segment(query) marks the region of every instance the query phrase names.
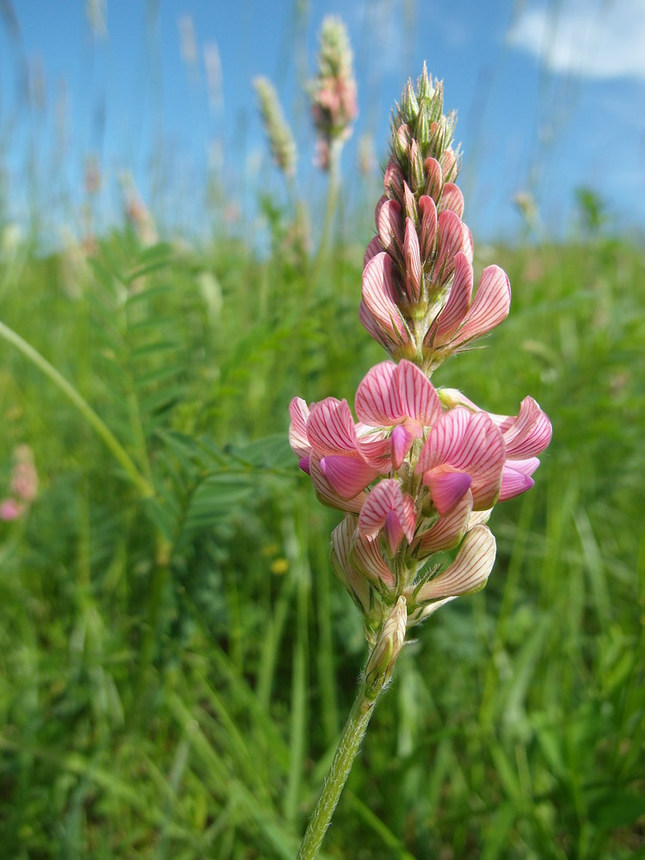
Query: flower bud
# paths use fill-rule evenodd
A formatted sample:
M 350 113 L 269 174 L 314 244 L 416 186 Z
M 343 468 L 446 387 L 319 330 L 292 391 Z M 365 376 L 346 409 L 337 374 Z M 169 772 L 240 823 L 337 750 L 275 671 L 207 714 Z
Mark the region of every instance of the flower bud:
M 385 682 L 389 679 L 394 665 L 404 645 L 407 626 L 407 605 L 406 598 L 401 594 L 383 625 L 365 670 L 366 698 L 374 697 Z

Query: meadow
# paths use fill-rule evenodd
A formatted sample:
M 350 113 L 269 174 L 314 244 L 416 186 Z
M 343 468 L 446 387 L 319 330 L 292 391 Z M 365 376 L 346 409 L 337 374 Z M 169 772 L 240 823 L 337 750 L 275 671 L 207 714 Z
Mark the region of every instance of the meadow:
M 46 248 L 35 234 L 16 239 L 5 226 L 0 257 L 0 498 L 8 495 L 17 460 L 29 445 L 39 488 L 19 515 L 0 520 L 0 855 L 13 859 L 288 860 L 294 857 L 354 696 L 367 651 L 358 612 L 329 565 L 329 536 L 341 514 L 319 504 L 287 441 L 290 398 L 353 397 L 360 379 L 384 354 L 358 322 L 363 252 L 374 234 L 370 218 L 379 193 L 368 189 L 359 218 L 343 199 L 322 254 L 301 240 L 302 212 L 287 204 L 262 202 L 269 240 L 261 251 L 218 212 L 208 241 L 144 234 L 136 217 L 68 248 Z M 590 191 L 580 195 L 580 227 L 558 241 L 527 232 L 513 243 L 475 244 L 475 270 L 496 262 L 510 275 L 513 297 L 509 319 L 475 348 L 445 362 L 434 383 L 459 388 L 489 411 L 515 415 L 522 396 L 532 394 L 553 421 L 553 436 L 530 492 L 496 507 L 490 523 L 499 543 L 496 565 L 485 590 L 449 604 L 419 628 L 397 662 L 392 683 L 376 711 L 319 856 L 383 860 L 552 860 L 645 857 L 645 680 L 643 673 L 645 598 L 643 507 L 645 380 L 645 258 L 641 236 L 620 234 L 601 222 L 599 199 Z

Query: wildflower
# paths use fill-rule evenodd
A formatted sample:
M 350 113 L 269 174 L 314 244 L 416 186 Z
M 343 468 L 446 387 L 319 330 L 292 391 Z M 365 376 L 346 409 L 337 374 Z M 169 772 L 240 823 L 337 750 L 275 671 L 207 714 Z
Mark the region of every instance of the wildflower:
M 10 488 L 12 495 L 0 502 L 0 520 L 10 521 L 17 519 L 25 514 L 32 502 L 38 497 L 38 477 L 34 462 L 32 449 L 27 445 L 19 445 L 14 449 L 13 454 L 14 465 L 11 473 Z
M 534 399 L 525 397 L 516 416 L 489 414 L 455 389 L 436 389 L 429 378 L 436 367 L 505 320 L 510 308 L 510 284 L 505 272 L 493 264 L 484 269 L 475 290 L 472 237 L 463 219 L 464 198 L 456 183 L 460 164 L 459 148 L 453 148 L 454 115 L 443 115 L 443 84 L 432 80 L 425 67 L 415 89 L 409 82 L 393 115 L 390 156 L 384 175 L 384 192 L 375 209 L 376 234 L 365 252 L 359 315 L 364 326 L 392 357 L 370 369 L 358 387 L 354 404 L 356 421 L 347 401 L 329 397 L 310 406 L 298 397 L 291 402 L 290 442 L 322 503 L 343 511 L 345 518 L 332 535 L 332 562 L 334 570 L 362 611 L 367 639 L 374 646 L 399 598 L 405 597 L 407 626 L 416 625 L 448 600 L 483 587 L 495 560 L 495 540 L 486 523 L 495 504 L 518 495 L 533 486 L 532 476 L 551 437 L 551 423 Z M 437 553 L 457 552 L 448 562 Z
M 311 105 L 313 122 L 318 136 L 316 163 L 323 170 L 329 170 L 332 148 L 341 144 L 349 138 L 352 130 L 351 126 L 358 113 L 356 91 L 356 84 L 353 73 L 353 57 L 346 29 L 342 21 L 338 17 L 328 16 L 323 21 L 320 38 L 320 48 L 318 60 L 318 74 L 311 86 Z
M 293 136 L 284 115 L 275 89 L 268 79 L 259 76 L 253 82 L 258 98 L 260 110 L 266 133 L 274 160 L 287 177 L 291 177 L 295 174 L 297 158 L 297 150 Z

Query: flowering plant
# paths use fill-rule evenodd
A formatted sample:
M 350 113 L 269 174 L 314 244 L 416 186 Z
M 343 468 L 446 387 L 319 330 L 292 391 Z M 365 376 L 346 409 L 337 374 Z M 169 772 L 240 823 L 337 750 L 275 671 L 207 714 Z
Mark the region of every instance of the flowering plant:
M 486 523 L 495 504 L 521 494 L 533 484 L 532 476 L 551 437 L 550 421 L 533 398 L 525 396 L 515 417 L 486 413 L 456 389 L 435 388 L 429 377 L 449 356 L 462 351 L 505 319 L 510 308 L 510 285 L 505 272 L 495 265 L 484 269 L 474 296 L 473 241 L 463 218 L 464 198 L 455 182 L 460 166 L 460 152 L 452 148 L 454 115 L 443 115 L 443 84 L 432 80 L 425 67 L 415 87 L 409 82 L 393 115 L 390 155 L 384 174 L 384 193 L 376 207 L 376 235 L 365 252 L 360 319 L 367 332 L 383 346 L 391 358 L 370 369 L 358 387 L 355 399 L 356 422 L 347 402 L 330 397 L 309 406 L 299 397 L 291 401 L 290 443 L 322 502 L 346 514 L 331 536 L 331 557 L 334 571 L 360 608 L 371 652 L 353 710 L 298 857 L 315 857 L 374 705 L 391 674 L 409 628 L 420 623 L 448 601 L 483 588 L 495 562 L 496 541 Z M 441 563 L 446 550 L 457 550 L 453 561 Z

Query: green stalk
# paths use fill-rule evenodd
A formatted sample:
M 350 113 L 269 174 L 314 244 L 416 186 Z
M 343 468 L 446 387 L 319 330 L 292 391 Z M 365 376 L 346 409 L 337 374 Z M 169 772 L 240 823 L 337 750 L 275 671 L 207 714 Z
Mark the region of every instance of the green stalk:
M 135 464 L 112 432 L 87 402 L 79 393 L 40 353 L 9 327 L 0 321 L 0 337 L 15 347 L 56 385 L 77 409 L 92 427 L 121 465 L 137 488 L 143 498 L 149 498 L 155 495 L 154 487 L 139 471 Z
M 324 224 L 317 252 L 308 278 L 309 290 L 313 288 L 323 262 L 336 209 L 338 196 L 340 172 L 340 158 L 343 142 L 338 140 L 334 140 L 330 142 L 329 159 L 329 177 Z
M 325 779 L 321 793 L 308 825 L 297 855 L 297 860 L 314 860 L 318 855 L 324 836 L 329 825 L 379 697 L 387 685 L 399 648 L 394 651 L 388 650 L 384 653 L 383 643 L 380 638 L 373 650 L 364 673 L 353 705 L 339 742 L 329 771 Z

